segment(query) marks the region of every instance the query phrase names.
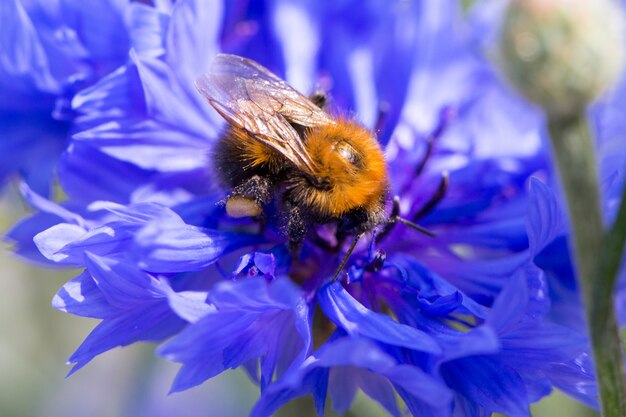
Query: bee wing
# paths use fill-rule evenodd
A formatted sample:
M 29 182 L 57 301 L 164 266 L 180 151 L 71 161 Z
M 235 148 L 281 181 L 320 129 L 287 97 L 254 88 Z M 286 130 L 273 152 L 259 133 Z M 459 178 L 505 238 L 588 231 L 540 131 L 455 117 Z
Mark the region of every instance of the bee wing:
M 242 57 L 226 54 L 218 54 L 212 64 L 210 71 L 196 80 L 196 86 L 199 91 L 218 112 L 230 123 L 245 130 L 258 140 L 280 153 L 304 172 L 312 175 L 314 171 L 314 164 L 309 155 L 300 136 L 289 123 L 310 127 L 334 124 L 333 119 L 308 99 L 289 86 L 286 82 L 256 62 Z

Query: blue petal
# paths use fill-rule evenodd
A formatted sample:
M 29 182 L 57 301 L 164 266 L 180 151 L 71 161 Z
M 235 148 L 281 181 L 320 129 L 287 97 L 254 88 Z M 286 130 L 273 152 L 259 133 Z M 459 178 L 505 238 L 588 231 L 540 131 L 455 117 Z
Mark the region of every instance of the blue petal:
M 231 282 L 222 282 L 216 285 L 210 293 L 209 298 L 213 303 L 221 309 L 240 309 L 242 306 L 246 306 L 246 310 L 259 311 L 264 311 L 268 307 L 274 307 L 284 309 L 294 309 L 300 305 L 302 294 L 300 289 L 288 279 L 281 279 L 274 281 L 269 284 L 264 280 L 258 277 L 249 279 L 239 280 L 234 284 Z
M 288 385 L 275 383 L 269 386 L 263 393 L 260 398 L 251 411 L 250 417 L 270 417 L 281 407 L 293 399 L 311 393 L 314 400 L 317 413 L 319 417 L 323 417 L 326 402 L 329 373 L 328 368 L 313 368 L 304 376 L 301 385 L 297 387 L 292 387 Z
M 551 381 L 556 387 L 577 399 L 594 408 L 599 410 L 598 395 L 598 389 L 593 367 L 593 364 L 589 354 L 583 353 L 572 360 L 564 363 L 555 363 L 550 365 L 550 369 L 547 373 Z
M 437 354 L 441 353 L 441 349 L 429 335 L 412 327 L 396 322 L 389 317 L 367 309 L 351 296 L 339 283 L 335 282 L 324 287 L 318 292 L 318 302 L 329 319 L 352 335 L 363 335 L 385 343 L 409 348 L 425 352 Z
M 122 309 L 156 299 L 163 299 L 166 297 L 159 290 L 156 279 L 138 269 L 133 265 L 123 261 L 97 256 L 86 251 L 85 256 L 85 264 L 99 288 L 110 304 L 120 309 Z
M 435 406 L 428 404 L 421 399 L 421 397 L 417 397 L 405 390 L 400 386 L 395 386 L 395 389 L 406 405 L 408 409 L 413 416 L 426 417 L 451 417 L 451 412 L 452 404 L 442 403 Z
M 474 402 L 469 400 L 465 397 L 461 395 L 456 395 L 455 400 L 454 412 L 453 417 L 490 417 L 494 414 L 492 412 L 482 407 Z
M 423 298 L 419 299 L 420 309 L 426 314 L 430 314 L 438 316 L 445 316 L 462 306 L 463 297 L 460 292 L 457 291 L 452 294 L 436 298 L 433 302 Z
M 67 25 L 75 29 L 82 43 L 89 52 L 89 57 L 103 67 L 98 69 L 105 73 L 125 61 L 127 57 L 129 41 L 124 22 L 124 16 L 127 3 L 121 0 L 104 0 L 91 4 L 78 0 L 65 0 L 62 4 L 62 12 Z
M 394 396 L 389 396 L 390 383 L 397 387 L 402 387 L 405 391 L 427 403 L 438 405 L 452 401 L 452 393 L 439 381 L 414 366 L 398 364 L 394 358 L 385 352 L 373 342 L 364 338 L 340 337 L 336 334 L 315 353 L 317 360 L 309 363 L 308 367 L 301 370 L 305 375 L 300 375 L 284 382 L 296 388 L 299 383 L 305 383 L 306 373 L 317 367 L 331 368 L 330 374 L 329 389 L 337 391 L 337 379 L 340 375 L 347 376 L 346 372 L 352 373 L 353 381 L 344 381 L 344 391 L 331 394 L 334 403 L 339 403 L 335 407 L 339 412 L 350 404 L 354 395 L 354 389 L 360 387 L 373 398 L 391 410 L 396 409 Z M 369 386 L 366 382 L 371 378 L 377 378 L 377 383 Z M 384 377 L 388 381 L 381 385 L 380 377 Z M 340 371 L 345 367 L 351 367 L 350 371 Z M 347 383 L 356 384 L 351 386 Z
M 40 90 L 55 93 L 59 92 L 60 86 L 51 74 L 47 57 L 44 49 L 33 23 L 18 0 L 5 0 L 0 11 L 0 26 L 4 29 L 0 38 L 0 75 L 7 74 L 15 79 Z
M 94 329 L 69 359 L 69 363 L 75 363 L 70 375 L 81 368 L 97 355 L 119 346 L 126 346 L 139 341 L 161 341 L 180 331 L 185 322 L 173 314 L 166 303 L 156 301 L 156 302 L 142 304 L 126 311 L 121 311 L 117 317 L 105 319 Z
M 196 385 L 228 368 L 233 368 L 250 363 L 252 359 L 261 358 L 261 384 L 262 388 L 269 383 L 277 371 L 283 371 L 294 362 L 301 362 L 310 347 L 311 339 L 308 309 L 300 291 L 288 279 L 279 279 L 269 283 L 261 278 L 252 278 L 247 280 L 232 282 L 223 282 L 212 291 L 209 298 L 217 309 L 207 314 L 186 329 L 179 335 L 159 349 L 159 354 L 171 360 L 184 363 L 171 390 L 178 391 Z
M 528 254 L 523 252 L 502 257 L 489 259 L 463 259 L 448 253 L 443 255 L 427 254 L 420 259 L 425 265 L 432 265 L 433 270 L 439 275 L 471 297 L 478 300 L 483 304 L 489 305 L 492 299 L 496 297 L 506 280 L 505 278 L 510 276 L 522 265 L 528 261 Z
M 269 253 L 270 254 L 260 252 L 256 252 L 254 256 L 254 261 L 255 265 L 261 273 L 266 274 L 273 276 L 275 272 L 276 266 L 276 261 L 273 254 Z
M 500 341 L 496 333 L 491 327 L 483 325 L 475 328 L 468 332 L 448 331 L 437 333 L 435 335 L 437 341 L 444 348 L 444 359 L 449 360 L 482 354 L 491 354 L 499 352 L 501 347 Z
M 493 357 L 478 356 L 453 361 L 442 366 L 442 373 L 449 386 L 475 402 L 491 411 L 514 416 L 530 416 L 529 409 L 529 400 L 522 380 L 518 373 Z
M 85 271 L 77 277 L 66 283 L 57 293 L 54 297 L 52 302 L 52 306 L 57 309 L 64 312 L 80 316 L 103 319 L 111 317 L 116 313 L 116 309 L 111 306 L 88 272 Z
M 95 201 L 102 200 L 128 203 L 133 192 L 148 180 L 146 172 L 131 164 L 111 157 L 81 142 L 74 142 L 59 161 L 58 170 L 59 180 L 64 191 L 70 196 L 73 201 L 89 203 Z
M 181 318 L 191 323 L 196 322 L 207 314 L 215 311 L 215 307 L 206 302 L 207 297 L 207 293 L 203 292 L 188 291 L 178 292 L 173 291 L 167 282 L 161 278 L 160 285 L 167 297 L 170 308 Z
M 273 8 L 272 28 L 282 47 L 286 69 L 285 74 L 286 81 L 297 90 L 306 93 L 313 91 L 316 74 L 316 60 L 320 45 L 321 26 L 315 20 L 317 12 L 314 5 L 309 2 L 301 2 L 297 3 L 285 1 L 277 1 Z
M 75 140 L 88 142 L 92 146 L 96 147 L 104 153 L 121 161 L 125 161 L 147 170 L 156 170 L 164 172 L 190 171 L 208 166 L 207 144 L 205 140 L 198 137 L 191 136 L 180 130 L 148 120 L 135 123 L 120 124 L 115 122 L 106 123 L 74 135 Z
M 129 248 L 133 237 L 139 225 L 120 221 L 114 221 L 87 231 L 76 226 L 65 224 L 59 224 L 35 236 L 35 242 L 45 256 L 54 261 L 64 265 L 81 266 L 84 262 L 84 257 L 86 250 L 98 255 L 123 252 Z
M 527 323 L 519 325 L 517 329 L 511 330 L 501 336 L 503 350 L 502 357 L 507 359 L 508 363 L 520 369 L 531 367 L 538 369 L 545 369 L 552 363 L 564 363 L 577 356 L 588 349 L 588 341 L 584 336 L 564 327 L 548 322 L 544 322 L 539 326 Z
M 330 370 L 329 377 L 329 394 L 332 401 L 333 409 L 342 415 L 349 410 L 358 390 L 357 382 L 359 378 L 359 373 L 364 371 L 355 368 L 341 367 L 337 367 Z
M 198 76 L 207 71 L 212 59 L 218 51 L 218 43 L 223 15 L 222 2 L 212 2 L 208 4 L 201 0 L 187 0 L 175 4 L 172 11 L 171 25 L 167 38 L 167 60 L 183 82 L 188 88 L 187 92 L 196 95 L 193 83 Z
M 442 311 L 436 310 L 439 308 L 451 308 L 457 299 L 463 308 L 458 311 L 462 314 L 469 313 L 479 318 L 483 318 L 487 317 L 487 312 L 485 307 L 476 302 L 471 298 L 458 291 L 458 289 L 433 271 L 420 263 L 417 259 L 403 254 L 394 256 L 391 261 L 395 267 L 400 268 L 403 276 L 407 284 L 419 291 L 419 297 L 420 305 L 424 307 L 425 312 L 435 315 L 443 315 Z M 432 302 L 427 303 L 426 298 L 434 299 L 436 306 L 432 306 Z
M 234 278 L 248 268 L 253 265 L 253 262 L 254 254 L 250 253 L 246 253 L 248 254 L 244 254 L 239 260 L 238 263 L 233 270 L 232 274 L 233 278 Z
M 406 392 L 414 396 L 419 398 L 426 403 L 433 406 L 440 406 L 452 401 L 452 392 L 442 383 L 436 380 L 431 376 L 422 371 L 416 367 L 407 365 L 399 365 L 381 372 L 385 376 L 397 387 L 401 387 Z
M 157 218 L 164 221 L 180 221 L 179 216 L 169 208 L 157 203 L 148 202 L 146 203 L 139 203 L 128 205 L 124 205 L 107 201 L 98 201 L 88 205 L 89 211 L 105 211 L 115 215 L 115 219 L 131 224 L 135 224 L 140 226 L 148 222 Z
M 84 228 L 76 225 L 62 223 L 54 226 L 38 234 L 34 237 L 34 241 L 40 251 L 45 257 L 54 262 L 66 265 L 81 266 L 83 261 L 81 252 L 78 258 L 69 254 L 60 252 L 71 243 L 79 240 L 85 236 L 87 232 Z
M 310 358 L 299 368 L 295 369 L 265 389 L 256 408 L 267 407 L 267 403 L 271 403 L 275 406 L 280 406 L 279 401 L 287 401 L 308 392 L 313 392 L 315 386 L 329 384 L 334 408 L 340 412 L 350 406 L 356 389 L 360 388 L 394 414 L 398 415 L 395 400 L 391 390 L 391 384 L 406 390 L 407 394 L 422 401 L 439 405 L 452 401 L 452 393 L 439 381 L 415 367 L 406 365 L 398 365 L 395 359 L 370 340 L 362 338 L 344 337 L 345 333 L 341 332 L 333 335 L 315 354 L 314 358 Z M 330 374 L 318 372 L 323 369 L 330 369 Z
M 530 185 L 530 203 L 525 221 L 528 235 L 531 256 L 535 256 L 556 237 L 563 232 L 563 216 L 557 199 L 553 192 L 543 183 L 535 178 L 531 178 Z
M 149 223 L 134 236 L 136 247 L 133 256 L 137 257 L 140 267 L 152 272 L 183 272 L 203 269 L 218 260 L 225 253 L 253 244 L 259 240 L 259 236 L 219 231 L 220 230 L 204 229 L 184 224 L 181 219 L 171 219 L 167 221 L 158 220 Z
M 255 252 L 253 253 L 244 255 L 240 259 L 238 266 L 232 271 L 232 277 L 234 278 L 245 272 L 249 277 L 256 276 L 262 276 L 268 279 L 275 279 L 276 261 L 272 253 Z
M 429 54 L 420 47 L 424 45 L 433 45 L 435 41 L 433 37 L 444 29 L 449 30 L 450 7 L 444 2 L 431 3 L 407 2 L 406 4 L 396 5 L 392 18 L 385 21 L 380 30 L 384 35 L 379 37 L 384 45 L 376 45 L 382 50 L 374 52 L 377 56 L 376 80 L 379 102 L 387 103 L 389 107 L 385 116 L 385 122 L 378 136 L 382 144 L 387 144 L 394 130 L 403 110 L 409 91 L 406 87 L 409 83 L 416 66 L 415 57 L 422 58 Z M 394 77 L 389 77 L 388 68 L 394 68 Z M 424 49 L 432 49 L 428 46 Z
M 162 56 L 165 52 L 164 44 L 167 25 L 169 22 L 169 16 L 163 13 L 156 7 L 139 3 L 132 3 L 130 7 L 130 36 L 132 48 L 140 55 L 145 55 L 155 57 Z
M 36 213 L 19 221 L 8 231 L 4 237 L 5 240 L 14 245 L 13 250 L 15 254 L 28 261 L 37 265 L 53 268 L 56 264 L 44 256 L 34 242 L 34 237 L 43 230 L 46 230 L 59 223 L 60 219 L 56 216 L 45 213 Z
M 35 192 L 26 184 L 22 183 L 20 186 L 20 191 L 26 200 L 32 207 L 42 212 L 56 216 L 68 223 L 72 223 L 81 226 L 85 226 L 85 220 L 79 215 L 69 210 L 61 205 L 41 196 Z
M 145 116 L 145 106 L 144 97 L 136 68 L 128 65 L 119 68 L 102 78 L 96 83 L 78 92 L 72 99 L 72 109 L 85 116 L 77 120 L 82 130 L 100 124 L 110 122 L 113 117 L 122 115 L 128 118 Z
M 514 326 L 523 321 L 528 321 L 535 322 L 540 321 L 547 312 L 549 308 L 549 301 L 547 298 L 547 293 L 542 273 L 537 267 L 529 263 L 524 267 L 519 269 L 511 278 L 503 290 L 494 303 L 490 316 L 487 320 L 487 324 L 493 327 L 499 333 L 503 333 Z
M 225 370 L 222 352 L 233 340 L 233 335 L 239 334 L 246 330 L 256 319 L 254 315 L 237 312 L 215 312 L 207 315 L 193 325 L 188 327 L 173 339 L 162 346 L 158 350 L 159 355 L 172 361 L 182 362 L 183 366 L 180 370 L 172 386 L 172 392 L 181 391 L 197 385 Z
M 330 341 L 323 345 L 315 355 L 318 359 L 316 366 L 332 367 L 341 366 L 351 366 L 367 368 L 377 372 L 382 372 L 395 366 L 396 362 L 394 358 L 375 345 L 373 342 L 363 338 L 348 338 L 345 337 Z
M 182 223 L 181 219 L 172 211 L 158 204 L 149 203 L 132 205 L 128 207 L 101 202 L 90 206 L 93 211 L 104 210 L 113 214 L 113 218 L 104 215 L 99 221 L 91 221 L 89 225 L 96 225 L 90 229 L 72 224 L 63 223 L 58 224 L 36 235 L 34 240 L 43 255 L 54 262 L 65 265 L 81 266 L 84 262 L 85 250 L 97 255 L 104 255 L 123 252 L 130 248 L 136 232 L 150 220 L 157 218 L 164 222 L 168 221 Z
M 209 118 L 202 112 L 190 111 L 185 91 L 178 82 L 174 70 L 161 60 L 139 55 L 131 50 L 131 58 L 137 69 L 144 92 L 147 112 L 149 116 L 166 125 L 177 126 L 183 131 L 193 132 L 201 138 L 215 129 Z
M 391 384 L 384 376 L 370 372 L 360 373 L 360 379 L 358 385 L 365 394 L 378 403 L 394 417 L 400 417 L 401 414 L 398 407 L 395 393 Z

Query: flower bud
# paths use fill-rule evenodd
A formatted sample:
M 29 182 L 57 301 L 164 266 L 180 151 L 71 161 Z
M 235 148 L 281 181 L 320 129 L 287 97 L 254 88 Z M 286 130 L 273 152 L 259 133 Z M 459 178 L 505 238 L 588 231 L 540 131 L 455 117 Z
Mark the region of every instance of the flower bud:
M 549 114 L 556 116 L 569 116 L 583 111 L 589 103 L 614 82 L 621 72 L 624 56 L 624 25 L 622 11 L 613 0 L 511 0 L 505 18 L 500 44 L 503 65 L 510 79 L 525 96 L 544 107 Z

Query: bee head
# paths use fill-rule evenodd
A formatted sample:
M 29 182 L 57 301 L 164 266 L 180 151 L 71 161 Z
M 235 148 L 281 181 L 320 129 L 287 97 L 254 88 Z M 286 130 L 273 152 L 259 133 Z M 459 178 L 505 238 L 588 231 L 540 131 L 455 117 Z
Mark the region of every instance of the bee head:
M 355 182 L 359 180 L 362 174 L 366 176 L 374 171 L 385 174 L 385 164 L 383 155 L 377 140 L 371 132 L 354 121 L 340 119 L 335 124 L 311 129 L 308 133 L 306 140 L 307 150 L 317 165 L 318 176 L 330 178 L 334 182 Z
M 314 205 L 324 207 L 321 211 L 330 215 L 338 216 L 359 207 L 368 209 L 372 207 L 381 205 L 387 190 L 387 176 L 384 155 L 374 135 L 367 129 L 352 120 L 338 119 L 334 124 L 313 128 L 307 132 L 305 144 L 308 153 L 315 164 L 315 183 L 324 184 L 323 188 L 313 185 L 318 189 L 311 196 Z

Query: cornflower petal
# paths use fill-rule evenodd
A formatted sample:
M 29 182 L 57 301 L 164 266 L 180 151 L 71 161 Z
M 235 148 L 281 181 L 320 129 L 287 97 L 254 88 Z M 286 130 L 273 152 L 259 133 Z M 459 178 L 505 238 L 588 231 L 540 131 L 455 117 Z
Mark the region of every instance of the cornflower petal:
M 398 391 L 403 390 L 409 398 L 437 405 L 448 403 L 452 400 L 452 394 L 442 383 L 415 367 L 398 364 L 394 357 L 386 353 L 375 343 L 366 338 L 344 337 L 345 333 L 339 331 L 311 357 L 299 367 L 293 369 L 266 389 L 251 412 L 251 417 L 269 416 L 284 403 L 310 392 L 314 394 L 318 413 L 321 417 L 327 388 L 333 401 L 333 408 L 339 412 L 351 403 L 357 389 L 363 389 L 360 382 L 369 379 L 365 376 L 372 372 L 385 378 L 386 382 L 377 377 L 377 390 L 370 385 L 363 391 L 385 406 L 393 415 L 397 415 L 397 406 L 389 396 L 390 383 L 394 385 Z M 360 377 L 345 379 L 349 374 L 356 374 Z
M 311 344 L 308 309 L 299 290 L 285 278 L 274 280 L 271 285 L 261 278 L 252 278 L 241 281 L 220 283 L 209 295 L 209 301 L 215 306 L 216 310 L 207 314 L 173 339 L 158 349 L 160 355 L 174 361 L 184 363 L 172 387 L 172 391 L 180 391 L 196 385 L 228 368 L 235 368 L 251 360 L 260 358 L 262 387 L 269 384 L 275 372 L 283 373 L 292 361 L 303 359 Z M 297 349 L 284 349 L 283 343 L 289 348 L 290 340 L 297 345 Z M 280 358 L 282 354 L 288 354 L 291 358 Z
M 101 319 L 112 317 L 114 313 L 110 307 L 109 303 L 88 272 L 84 271 L 80 275 L 66 283 L 57 293 L 52 300 L 52 306 L 58 310 L 80 316 Z
M 381 342 L 435 354 L 441 353 L 441 349 L 433 339 L 425 333 L 409 326 L 395 322 L 389 317 L 367 309 L 351 296 L 339 283 L 335 282 L 323 287 L 318 294 L 318 301 L 326 316 L 351 335 L 362 335 Z
M 86 253 L 85 255 L 90 277 L 84 274 L 79 277 L 80 282 L 91 278 L 101 293 L 100 301 L 93 312 L 89 307 L 85 312 L 85 303 L 71 301 L 74 295 L 84 295 L 83 288 L 93 293 L 94 289 L 91 283 L 81 283 L 81 292 L 72 291 L 71 287 L 65 288 L 56 296 L 56 306 L 62 308 L 74 308 L 90 314 L 97 312 L 103 320 L 90 334 L 69 359 L 69 363 L 75 364 L 70 374 L 81 368 L 99 354 L 118 346 L 125 346 L 138 341 L 160 341 L 180 331 L 185 326 L 185 321 L 175 314 L 170 307 L 167 296 L 162 284 L 158 280 L 124 261 Z M 108 306 L 103 305 L 105 299 Z M 108 312 L 104 313 L 108 307 Z
M 562 232 L 563 228 L 562 220 L 563 218 L 559 205 L 553 193 L 547 186 L 533 177 L 530 182 L 530 200 L 528 213 L 526 217 L 526 227 L 528 231 L 529 245 L 530 254 L 536 255 L 549 243 Z
M 217 261 L 222 255 L 242 247 L 260 242 L 259 236 L 239 233 L 226 232 L 218 230 L 204 229 L 185 224 L 179 217 L 168 221 L 161 219 L 150 222 L 134 235 L 134 255 L 138 258 L 140 268 L 154 272 L 182 272 L 203 269 Z
M 76 114 L 71 110 L 70 101 L 79 89 L 91 84 L 127 60 L 128 39 L 123 19 L 123 10 L 127 3 L 120 0 L 105 0 L 92 7 L 87 7 L 79 1 L 58 2 L 7 0 L 0 10 L 0 26 L 4 27 L 0 41 L 0 86 L 3 92 L 3 99 L 0 105 L 0 128 L 4 134 L 0 145 L 0 182 L 3 183 L 15 176 L 19 176 L 35 191 L 44 196 L 49 196 L 57 163 L 75 126 Z
M 58 93 L 61 87 L 51 74 L 47 57 L 44 48 L 32 22 L 22 4 L 17 0 L 7 0 L 0 10 L 0 23 L 3 28 L 3 35 L 0 39 L 1 63 L 2 72 L 7 75 L 16 76 L 26 82 L 34 84 L 38 89 L 51 93 Z

